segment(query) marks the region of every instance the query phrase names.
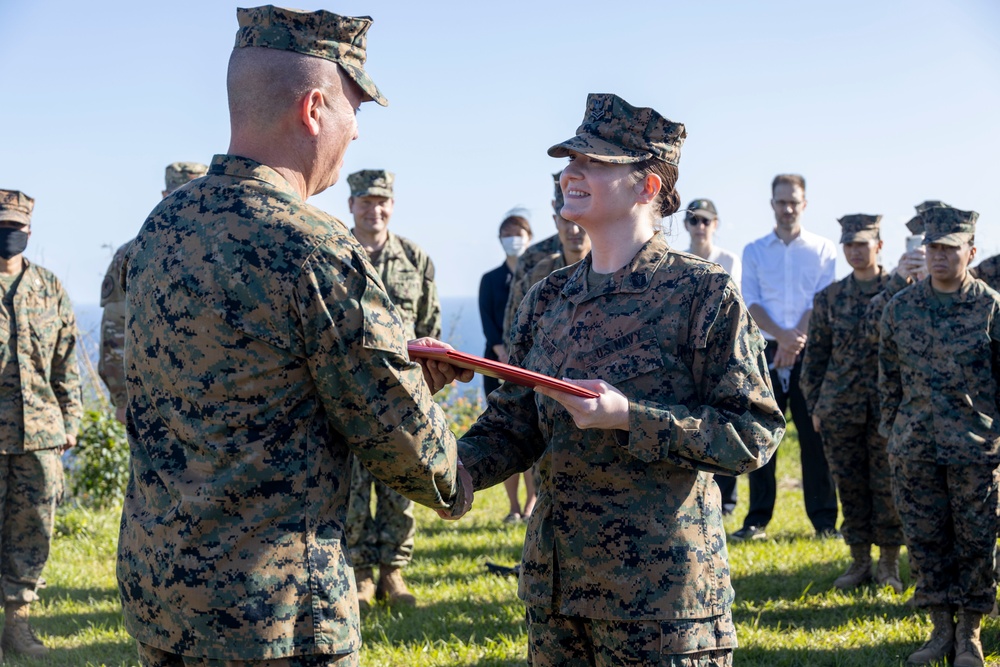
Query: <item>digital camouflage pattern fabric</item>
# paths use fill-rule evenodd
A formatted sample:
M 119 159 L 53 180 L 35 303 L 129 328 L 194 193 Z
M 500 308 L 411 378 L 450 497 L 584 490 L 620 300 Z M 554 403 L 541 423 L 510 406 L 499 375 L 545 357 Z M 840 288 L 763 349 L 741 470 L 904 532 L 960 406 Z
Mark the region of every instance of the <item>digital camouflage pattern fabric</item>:
M 564 667 L 568 665 L 596 665 L 600 667 L 616 667 L 620 665 L 635 665 L 668 667 L 728 667 L 732 665 L 732 651 L 737 645 L 735 625 L 728 614 L 712 620 L 713 627 L 710 634 L 705 632 L 701 622 L 681 619 L 642 621 L 598 620 L 565 617 L 541 608 L 529 607 L 527 611 L 531 662 L 531 667 Z M 588 654 L 589 647 L 579 641 L 581 623 L 586 625 L 586 635 L 593 637 L 594 654 Z
M 974 211 L 964 211 L 946 206 L 936 206 L 920 212 L 925 224 L 923 245 L 934 243 L 958 246 L 971 241 L 975 233 L 975 224 L 979 214 Z
M 507 341 L 514 318 L 521 301 L 534 282 L 530 282 L 535 266 L 543 260 L 555 256 L 562 256 L 562 248 L 558 233 L 528 247 L 518 259 L 511 280 L 511 285 L 505 312 L 503 327 L 505 343 Z
M 124 505 L 118 559 L 118 579 L 127 630 L 140 642 L 174 653 L 217 659 L 258 660 L 313 653 L 344 654 L 358 650 L 360 639 L 354 575 L 347 558 L 344 530 L 352 454 L 383 481 L 410 498 L 433 508 L 449 508 L 458 497 L 455 444 L 443 414 L 432 400 L 418 365 L 408 362 L 403 322 L 365 252 L 341 222 L 306 203 L 277 172 L 255 161 L 235 156 L 215 156 L 207 176 L 166 198 L 148 217 L 124 260 L 129 319 L 126 346 L 131 472 Z
M 366 60 L 366 34 L 372 23 L 371 17 L 356 17 L 342 16 L 324 10 L 309 12 L 266 5 L 249 9 L 237 8 L 239 28 L 236 38 L 235 48 L 256 47 L 291 51 L 332 61 L 338 63 L 372 100 L 382 106 L 388 106 L 388 101 L 381 93 L 363 67 Z
M 78 336 L 75 316 L 69 297 L 57 277 L 49 271 L 24 259 L 25 267 L 19 279 L 8 289 L 3 289 L 3 303 L 0 307 L 0 406 L 0 454 L 16 454 L 65 446 L 68 434 L 76 434 L 80 427 L 83 411 L 80 379 L 75 356 Z
M 132 239 L 118 248 L 109 265 L 102 283 L 100 306 L 102 310 L 98 372 L 108 389 L 111 402 L 116 408 L 125 406 L 127 401 L 125 378 L 124 351 L 126 320 L 125 292 L 121 280 L 121 271 L 126 253 L 132 242 Z
M 1000 289 L 1000 255 L 995 255 L 982 261 L 975 267 L 970 270 L 970 274 L 974 277 L 982 281 L 995 290 Z
M 34 199 L 19 191 L 0 189 L 0 220 L 7 220 L 17 222 L 24 224 L 30 224 L 31 215 L 35 204 Z
M 393 198 L 393 188 L 395 175 L 385 170 L 362 170 L 348 175 L 348 183 L 352 197 L 376 196 L 380 197 Z
M 584 119 L 573 137 L 548 149 L 548 155 L 552 157 L 566 157 L 573 151 L 610 163 L 634 163 L 654 158 L 675 166 L 679 164 L 681 147 L 686 136 L 685 126 L 665 118 L 653 109 L 646 107 L 634 107 L 616 94 L 588 94 Z
M 894 495 L 911 558 L 919 574 L 914 603 L 924 608 L 947 604 L 970 611 L 989 612 L 995 599 L 994 555 L 998 524 L 997 467 L 1000 461 L 1000 414 L 998 390 L 1000 368 L 1000 296 L 982 282 L 967 276 L 959 292 L 943 295 L 935 293 L 928 278 L 899 291 L 884 308 L 880 329 L 879 384 L 882 435 L 887 436 Z
M 126 321 L 125 292 L 122 286 L 121 271 L 126 251 L 132 242 L 131 240 L 118 248 L 109 265 L 102 283 L 100 304 L 103 310 L 102 314 L 98 368 L 99 375 L 107 387 L 112 405 L 118 408 L 125 406 L 127 401 L 125 384 L 124 347 Z M 174 162 L 165 167 L 165 193 L 169 194 L 192 180 L 204 176 L 207 172 L 209 166 L 196 162 Z
M 824 450 L 838 489 L 844 519 L 840 529 L 847 544 L 893 546 L 902 545 L 902 532 L 892 497 L 891 482 L 885 438 L 878 434 L 879 414 L 877 390 L 878 368 L 878 343 L 868 338 L 866 314 L 872 299 L 890 283 L 890 276 L 880 266 L 878 276 L 870 281 L 859 281 L 852 274 L 822 290 L 815 297 L 799 380 L 810 414 L 820 419 Z M 869 230 L 868 221 L 858 221 L 866 224 L 844 226 L 844 233 Z
M 170 193 L 189 182 L 206 174 L 209 166 L 195 162 L 175 162 L 168 165 L 165 169 L 165 192 Z
M 564 615 L 609 620 L 692 620 L 691 631 L 713 647 L 716 617 L 729 615 L 733 598 L 719 492 L 712 473 L 741 474 L 766 464 L 778 445 L 786 427 L 770 386 L 761 334 L 750 317 L 731 278 L 719 266 L 671 249 L 660 232 L 644 245 L 630 263 L 588 291 L 589 258 L 549 275 L 529 291 L 518 311 L 510 337 L 510 363 L 554 377 L 603 378 L 630 398 L 629 432 L 578 428 L 563 407 L 527 387 L 506 383 L 489 396 L 487 410 L 459 441 L 460 456 L 478 488 L 489 488 L 538 461 L 541 481 L 536 507 L 529 520 L 518 591 L 525 605 Z
M 842 244 L 869 241 L 879 239 L 879 225 L 882 215 L 855 214 L 842 217 L 838 221 L 842 229 L 842 234 L 839 242 Z
M 353 466 L 347 525 L 348 541 L 352 563 L 355 567 L 369 567 L 378 564 L 401 567 L 411 562 L 414 544 L 415 526 L 413 503 L 382 483 L 363 466 L 356 462 Z M 374 268 L 382 280 L 390 300 L 401 317 L 407 338 L 441 337 L 441 311 L 434 278 L 434 266 L 428 255 L 414 242 L 389 232 L 388 240 L 376 257 L 372 259 Z M 372 516 L 370 507 L 373 484 L 376 497 L 376 515 Z M 359 182 L 371 183 L 373 179 L 364 176 Z
M 63 495 L 64 485 L 61 449 L 55 448 L 0 456 L 0 516 L 2 516 L 4 537 L 0 554 L 2 562 L 2 591 L 5 602 L 32 602 L 39 599 L 37 592 L 41 575 L 48 558 L 54 525 L 56 507 Z

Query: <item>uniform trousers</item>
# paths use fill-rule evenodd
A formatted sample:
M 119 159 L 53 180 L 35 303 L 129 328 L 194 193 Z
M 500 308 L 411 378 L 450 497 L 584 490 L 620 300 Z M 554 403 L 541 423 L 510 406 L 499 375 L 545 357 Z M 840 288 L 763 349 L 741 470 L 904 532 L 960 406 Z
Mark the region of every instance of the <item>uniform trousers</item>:
M 140 666 L 145 667 L 356 667 L 360 664 L 358 652 L 341 655 L 315 654 L 263 660 L 233 660 L 213 659 L 185 656 L 162 650 L 137 641 Z
M 415 532 L 414 503 L 377 479 L 352 456 L 352 477 L 346 525 L 347 544 L 354 568 L 364 568 L 377 566 L 404 567 L 412 561 Z M 371 512 L 372 489 L 374 485 L 375 491 L 375 516 Z
M 841 529 L 846 545 L 872 545 L 895 547 L 903 543 L 902 528 L 893 498 L 886 439 L 878 433 L 878 418 L 869 405 L 866 423 L 851 423 L 832 419 L 822 424 L 822 437 L 827 458 L 836 483 L 843 515 Z
M 778 373 L 772 369 L 770 375 L 777 403 L 782 412 L 789 408 L 798 433 L 800 444 L 803 493 L 806 512 L 817 533 L 835 532 L 838 513 L 836 489 L 822 445 L 822 439 L 813 428 L 806 401 L 799 385 L 801 353 L 792 368 L 787 391 L 783 388 Z M 767 464 L 748 474 L 749 488 L 749 511 L 743 523 L 744 527 L 754 526 L 763 527 L 769 523 L 773 514 L 777 491 L 775 473 L 779 448 Z M 777 343 L 769 339 L 765 352 L 768 363 L 773 361 Z
M 616 667 L 620 666 L 679 667 L 731 667 L 736 638 L 731 613 L 715 618 L 713 637 L 705 637 L 687 631 L 694 627 L 704 628 L 703 621 L 670 620 L 636 621 L 601 620 L 563 615 L 530 605 L 526 612 L 528 635 L 528 666 L 533 667 Z
M 919 574 L 913 598 L 916 607 L 947 607 L 989 614 L 996 598 L 997 586 L 994 577 L 994 562 L 998 525 L 998 491 L 1000 476 L 995 465 L 983 464 L 943 465 L 891 455 L 892 488 L 911 562 Z
M 56 506 L 63 493 L 63 470 L 60 449 L 48 449 L 18 454 L 0 454 L 0 515 L 2 522 L 0 533 L 0 579 L 5 602 L 31 602 L 38 599 L 36 588 L 49 555 Z

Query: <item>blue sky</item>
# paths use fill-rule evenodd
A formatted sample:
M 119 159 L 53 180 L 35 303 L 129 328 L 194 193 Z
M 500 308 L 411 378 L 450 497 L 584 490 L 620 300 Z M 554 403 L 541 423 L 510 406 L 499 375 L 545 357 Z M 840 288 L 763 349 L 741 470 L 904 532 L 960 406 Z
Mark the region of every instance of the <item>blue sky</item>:
M 719 244 L 735 251 L 772 228 L 769 183 L 775 172 L 801 172 L 808 180 L 806 228 L 838 240 L 837 218 L 849 213 L 882 213 L 886 265 L 895 265 L 915 203 L 934 198 L 981 213 L 977 238 L 981 258 L 1000 252 L 1000 191 L 996 158 L 1000 151 L 1000 4 L 987 0 L 792 2 L 656 2 L 641 6 L 611 2 L 343 2 L 319 4 L 297 0 L 293 6 L 372 16 L 368 70 L 390 101 L 388 109 L 366 104 L 359 115 L 360 137 L 349 150 L 342 175 L 364 168 L 387 168 L 397 174 L 393 230 L 422 244 L 437 264 L 439 291 L 446 296 L 475 295 L 481 274 L 503 261 L 496 229 L 506 210 L 520 205 L 530 210 L 538 239 L 551 233 L 551 174 L 563 165 L 544 150 L 574 133 L 588 92 L 616 92 L 634 105 L 650 106 L 688 127 L 678 186 L 683 200 L 711 197 L 720 212 Z M 177 0 L 167 3 L 3 0 L 0 4 L 0 63 L 6 76 L 0 106 L 0 187 L 22 190 L 38 200 L 27 256 L 57 272 L 78 304 L 95 303 L 112 248 L 131 238 L 161 194 L 164 165 L 179 159 L 207 162 L 229 144 L 224 72 L 236 29 L 235 3 L 228 0 Z M 349 223 L 346 179 L 310 201 Z M 684 250 L 688 238 L 677 221 L 672 242 Z M 849 271 L 841 258 L 838 276 Z

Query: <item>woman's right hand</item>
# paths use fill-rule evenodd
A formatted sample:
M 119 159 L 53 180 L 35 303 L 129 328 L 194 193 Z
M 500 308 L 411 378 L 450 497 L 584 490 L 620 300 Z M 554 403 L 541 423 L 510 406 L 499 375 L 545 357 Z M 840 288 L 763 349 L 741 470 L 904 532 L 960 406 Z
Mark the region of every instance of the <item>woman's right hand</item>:
M 560 403 L 571 415 L 576 426 L 581 429 L 587 428 L 629 430 L 629 399 L 617 389 L 603 380 L 572 380 L 563 378 L 565 381 L 598 393 L 598 398 L 586 398 L 543 386 L 536 386 L 535 391 Z

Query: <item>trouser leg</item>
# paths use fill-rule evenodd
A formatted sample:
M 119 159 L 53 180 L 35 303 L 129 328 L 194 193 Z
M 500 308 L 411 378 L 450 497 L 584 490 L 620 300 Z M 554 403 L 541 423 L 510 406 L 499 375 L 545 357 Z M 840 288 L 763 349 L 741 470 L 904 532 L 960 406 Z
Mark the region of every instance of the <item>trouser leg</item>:
M 996 597 L 997 586 L 994 577 L 994 556 L 997 532 L 997 513 L 998 491 L 996 467 L 988 465 L 956 465 L 947 467 L 949 493 L 954 534 L 952 561 L 955 575 L 949 593 L 949 600 L 952 606 L 965 611 L 985 614 L 990 612 Z
M 840 423 L 823 424 L 822 439 L 831 472 L 835 480 L 841 503 L 843 515 L 841 529 L 845 542 L 849 545 L 871 545 L 874 541 L 872 522 L 872 494 L 869 482 L 869 459 L 866 424 Z
M 3 524 L 0 533 L 0 569 L 4 600 L 10 602 L 31 602 L 38 599 L 36 588 L 49 555 L 56 505 L 63 492 L 63 470 L 59 450 L 51 449 L 19 454 L 1 455 L 3 485 L 0 494 L 3 498 L 2 515 Z
M 379 564 L 385 566 L 404 567 L 410 563 L 413 555 L 415 532 L 414 503 L 377 479 L 375 483 L 376 501 L 376 511 L 375 522 L 378 539 Z
M 350 492 L 345 527 L 348 548 L 352 563 L 355 568 L 370 568 L 379 564 L 378 535 L 371 509 L 371 495 L 374 476 L 352 455 Z
M 868 420 L 866 426 L 869 457 L 868 467 L 872 506 L 872 522 L 873 543 L 879 546 L 899 546 L 904 543 L 902 527 L 892 493 L 892 479 L 887 450 L 887 440 L 878 433 L 879 416 L 870 406 L 868 410 Z

